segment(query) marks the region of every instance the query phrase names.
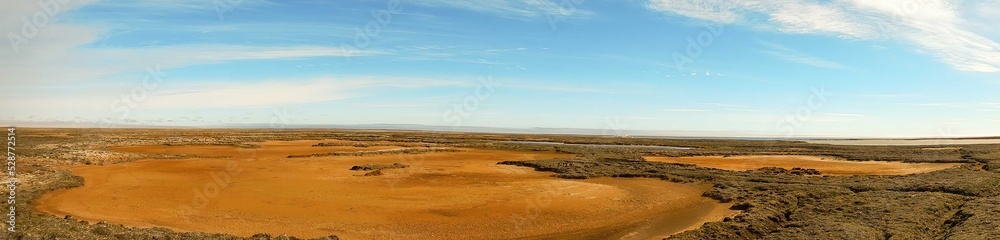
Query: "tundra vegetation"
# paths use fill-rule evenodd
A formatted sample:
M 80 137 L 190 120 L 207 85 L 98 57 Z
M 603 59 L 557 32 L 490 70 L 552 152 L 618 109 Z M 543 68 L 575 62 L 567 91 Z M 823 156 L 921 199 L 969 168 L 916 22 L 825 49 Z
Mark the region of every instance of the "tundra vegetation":
M 703 194 L 719 201 L 733 203 L 733 209 L 741 211 L 738 215 L 672 236 L 669 239 L 988 239 L 1000 235 L 1000 144 L 893 146 L 858 146 L 813 144 L 802 141 L 645 138 L 620 138 L 593 136 L 464 133 L 436 132 L 314 129 L 275 130 L 233 129 L 19 129 L 18 202 L 18 232 L 4 232 L 2 239 L 298 239 L 292 236 L 263 233 L 247 237 L 213 233 L 183 233 L 164 228 L 144 228 L 82 221 L 70 216 L 54 216 L 36 211 L 31 206 L 43 193 L 83 185 L 83 179 L 64 170 L 64 166 L 117 164 L 144 158 L 176 158 L 185 156 L 162 154 L 141 154 L 112 151 L 111 147 L 145 145 L 226 145 L 253 149 L 257 142 L 295 140 L 337 140 L 338 144 L 362 148 L 373 146 L 405 146 L 401 149 L 324 153 L 320 155 L 361 154 L 419 154 L 436 151 L 458 151 L 468 148 L 557 152 L 575 154 L 574 158 L 545 160 L 508 159 L 497 164 L 524 166 L 551 173 L 556 178 L 579 179 L 602 177 L 633 178 L 652 178 L 675 182 L 713 184 L 713 188 Z M 903 175 L 884 175 L 827 176 L 814 169 L 767 168 L 743 171 L 729 171 L 682 164 L 645 161 L 646 156 L 682 157 L 697 156 L 746 156 L 750 155 L 791 155 L 822 156 L 853 161 L 885 161 L 915 163 L 960 163 L 959 167 L 926 173 Z M 691 149 L 604 147 L 530 143 L 522 141 L 538 141 L 583 144 L 687 147 Z M 404 167 L 403 166 L 358 166 L 360 170 L 376 172 L 385 168 Z M 338 239 L 335 235 L 316 239 Z

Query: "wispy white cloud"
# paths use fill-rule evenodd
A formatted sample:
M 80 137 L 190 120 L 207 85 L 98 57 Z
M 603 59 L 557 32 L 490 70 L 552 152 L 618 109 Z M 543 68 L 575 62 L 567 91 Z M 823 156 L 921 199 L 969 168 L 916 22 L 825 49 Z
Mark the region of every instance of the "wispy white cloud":
M 996 111 L 1000 111 L 1000 103 L 982 103 L 982 105 L 985 105 L 985 108 L 979 108 L 980 111 L 989 111 L 991 112 Z
M 5 64 L 0 65 L 0 72 L 4 72 L 11 80 L 6 84 L 27 83 L 77 83 L 91 81 L 100 81 L 128 71 L 140 71 L 151 66 L 158 66 L 164 70 L 194 65 L 247 60 L 264 60 L 293 59 L 319 57 L 336 57 L 372 55 L 381 53 L 375 51 L 347 50 L 338 47 L 318 46 L 249 46 L 227 45 L 184 45 L 132 48 L 68 48 L 64 44 L 39 42 L 32 51 L 30 57 L 25 57 L 16 55 L 0 57 Z M 85 34 L 88 30 L 68 28 Z
M 364 103 L 356 105 L 360 107 L 373 108 L 411 108 L 409 109 L 416 108 L 428 108 L 433 107 L 448 106 L 448 103 L 425 103 L 403 102 L 397 103 Z
M 179 11 L 194 12 L 210 14 L 216 14 L 223 13 L 240 9 L 251 9 L 266 6 L 271 6 L 276 4 L 266 0 L 214 0 L 210 1 L 200 0 L 139 0 L 127 1 L 114 0 L 110 1 L 102 1 L 102 6 L 107 7 L 114 7 L 136 9 L 148 9 L 162 11 Z
M 972 108 L 966 105 L 957 103 L 903 103 L 903 105 L 915 106 L 922 107 L 938 107 L 949 108 L 963 109 L 967 109 Z
M 885 94 L 865 94 L 859 95 L 860 97 L 873 98 L 899 98 L 912 97 L 921 96 L 921 94 L 915 93 L 889 93 Z
M 517 65 L 512 63 L 501 62 L 485 59 L 488 58 L 501 57 L 510 54 L 514 54 L 528 50 L 527 48 L 506 48 L 474 49 L 460 48 L 453 46 L 422 45 L 418 46 L 407 46 L 397 47 L 386 52 L 392 54 L 397 59 L 403 61 L 444 61 L 492 65 Z
M 788 61 L 811 66 L 823 68 L 843 70 L 851 68 L 842 64 L 812 56 L 809 55 L 797 50 L 792 49 L 782 45 L 765 41 L 758 40 L 757 43 L 765 48 L 762 52 Z
M 206 84 L 178 87 L 189 91 L 151 95 L 148 101 L 144 102 L 144 106 L 151 108 L 228 108 L 261 107 L 312 103 L 330 101 L 354 97 L 363 96 L 362 90 L 385 88 L 412 88 L 442 86 L 467 86 L 472 84 L 464 81 L 428 79 L 384 77 L 328 77 L 319 79 L 290 81 L 269 81 L 248 84 L 244 83 L 236 84 L 228 83 Z
M 615 93 L 610 91 L 589 88 L 569 87 L 556 86 L 548 85 L 528 84 L 530 85 L 510 85 L 506 87 L 545 91 L 565 92 L 588 93 Z
M 0 9 L 0 20 L 4 24 L 0 26 L 5 34 L 10 31 L 15 31 L 20 32 L 22 26 L 21 17 L 27 17 L 29 22 L 35 13 L 47 13 L 39 4 L 37 1 L 12 1 L 4 3 L 4 7 Z M 53 3 L 59 2 L 58 6 L 58 10 L 49 15 L 51 17 L 58 17 L 63 16 L 66 12 L 74 10 L 78 8 L 95 2 L 95 0 L 76 0 L 74 1 L 53 1 Z
M 880 1 L 858 0 L 825 1 L 805 0 L 753 1 L 701 0 L 651 0 L 647 5 L 652 10 L 719 23 L 747 25 L 753 28 L 797 34 L 818 34 L 861 39 L 887 39 L 901 41 L 917 46 L 923 51 L 960 71 L 985 72 L 1000 72 L 1000 44 L 970 29 L 990 20 L 963 18 L 963 11 L 991 11 L 974 6 L 962 8 L 950 0 L 886 0 Z M 823 65 L 828 63 L 816 62 Z
M 582 9 L 577 6 L 565 6 L 559 5 L 564 1 L 554 0 L 492 0 L 470 1 L 436 0 L 413 0 L 408 3 L 434 7 L 445 7 L 462 9 L 472 11 L 494 14 L 502 17 L 511 18 L 538 17 L 548 17 L 550 18 L 563 17 L 583 18 L 595 15 L 592 11 Z
M 878 118 L 867 115 L 850 113 L 817 113 L 814 117 L 809 120 L 810 122 L 821 123 L 828 123 L 843 124 L 852 123 L 869 122 L 878 120 Z
M 744 21 L 743 11 L 748 10 L 760 9 L 761 4 L 748 1 L 733 1 L 724 4 L 720 1 L 680 0 L 675 1 L 665 0 L 651 0 L 647 6 L 649 8 L 658 11 L 666 12 L 698 19 L 727 24 L 732 24 L 739 23 Z
M 711 112 L 712 110 L 705 109 L 701 109 L 681 108 L 668 108 L 666 109 L 662 109 L 662 111 L 675 112 Z
M 87 117 L 93 119 L 117 116 L 126 105 L 134 117 L 138 117 L 136 112 L 148 112 L 261 108 L 326 102 L 366 96 L 388 89 L 400 89 L 446 87 L 472 87 L 476 82 L 462 79 L 422 78 L 383 76 L 331 76 L 327 77 L 296 79 L 280 79 L 265 81 L 248 82 L 216 81 L 212 82 L 182 81 L 178 83 L 161 83 L 168 86 L 151 88 L 144 92 L 141 98 L 129 98 L 127 103 L 121 100 L 119 89 L 98 88 L 94 90 L 69 93 L 50 94 L 45 91 L 35 91 L 31 94 L 13 97 L 4 95 L 0 97 L 0 101 L 18 103 L 3 106 L 2 116 L 25 116 L 32 115 L 52 117 L 70 115 Z
M 743 108 L 725 108 L 723 109 L 732 111 L 749 112 L 775 112 L 775 110 L 765 110 L 761 109 Z
M 95 1 L 68 1 L 58 6 L 58 10 L 50 14 L 35 2 L 6 4 L 4 8 L 0 8 L 0 32 L 22 35 L 24 41 L 0 45 L 0 72 L 4 73 L 5 80 L 1 85 L 79 83 L 91 81 L 106 81 L 129 71 L 138 72 L 150 66 L 157 65 L 168 69 L 200 64 L 246 60 L 279 59 L 292 59 L 316 57 L 363 56 L 382 53 L 371 50 L 350 50 L 337 47 L 314 45 L 253 46 L 231 45 L 176 45 L 145 47 L 97 47 L 89 45 L 107 36 L 110 31 L 106 26 L 74 24 L 61 20 L 71 12 Z M 117 6 L 134 8 L 157 7 L 156 9 L 189 10 L 196 8 L 210 12 L 214 11 L 210 2 L 189 0 L 179 1 L 148 0 L 137 2 L 99 2 L 105 6 Z M 45 14 L 51 18 L 45 25 L 31 26 L 37 29 L 37 34 L 30 36 L 23 33 L 26 26 L 22 21 L 22 16 L 28 19 L 37 14 Z M 240 5 L 249 7 L 267 3 L 263 1 L 244 0 Z
M 589 86 L 576 84 L 572 85 L 551 84 L 531 79 L 505 79 L 503 80 L 496 80 L 500 86 L 504 88 L 529 90 L 540 91 L 560 92 L 579 93 L 589 93 L 612 94 L 617 93 L 613 90 L 602 88 L 595 86 Z
M 715 103 L 701 103 L 699 104 L 707 105 L 723 107 L 734 108 L 749 108 L 746 106 L 733 104 Z
M 843 37 L 862 37 L 870 35 L 874 32 L 873 28 L 860 23 L 865 19 L 857 18 L 851 15 L 850 10 L 842 6 L 830 5 L 822 5 L 817 3 L 802 1 L 801 2 L 793 1 L 784 4 L 784 5 L 769 12 L 771 21 L 780 27 L 779 31 L 790 33 L 821 33 L 837 35 Z
M 846 113 L 820 113 L 818 115 L 838 116 L 843 117 L 870 117 L 867 115 L 860 114 Z
M 373 55 L 382 53 L 377 51 L 355 50 L 349 50 L 338 47 L 320 46 L 250 46 L 228 45 L 175 45 L 170 46 L 138 48 L 110 49 L 94 49 L 86 50 L 98 57 L 109 58 L 113 57 L 131 60 L 141 57 L 147 61 L 162 62 L 168 65 L 175 65 L 180 66 L 229 61 L 277 59 L 289 59 L 319 57 L 340 57 Z
M 978 1 L 970 1 L 966 2 L 968 8 L 974 9 L 967 14 L 972 20 L 968 22 L 972 24 L 975 32 L 982 32 L 993 39 L 1000 38 L 1000 29 L 996 28 L 996 23 L 1000 21 L 1000 0 L 982 0 Z
M 759 109 L 743 105 L 732 104 L 718 103 L 713 103 L 709 102 L 711 103 L 699 103 L 699 104 L 711 106 L 719 107 L 723 110 L 731 111 L 748 112 L 768 112 L 772 110 L 767 110 Z

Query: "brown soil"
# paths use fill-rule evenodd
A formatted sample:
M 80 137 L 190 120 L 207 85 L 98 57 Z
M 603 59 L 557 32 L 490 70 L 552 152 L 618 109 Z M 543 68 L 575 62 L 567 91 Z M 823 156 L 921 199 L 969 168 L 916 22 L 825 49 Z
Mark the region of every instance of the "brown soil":
M 644 157 L 648 161 L 689 164 L 693 164 L 704 167 L 735 171 L 752 170 L 767 167 L 776 167 L 788 169 L 796 168 L 815 169 L 824 175 L 901 175 L 931 172 L 960 166 L 962 164 L 952 163 L 912 163 L 869 161 L 848 161 L 830 157 L 783 155 L 773 156 L 759 155 L 757 156 L 733 156 L 729 157 L 717 156 L 675 157 Z
M 440 152 L 410 155 L 353 156 L 286 158 L 292 154 L 310 154 L 334 151 L 362 151 L 395 146 L 357 147 L 310 147 L 320 141 L 261 142 L 262 148 L 248 149 L 229 146 L 137 146 L 112 148 L 119 151 L 158 154 L 187 154 L 205 158 L 177 159 L 147 159 L 115 165 L 71 167 L 71 171 L 85 179 L 85 186 L 52 192 L 39 199 L 36 209 L 56 215 L 71 215 L 80 219 L 146 227 L 159 226 L 182 231 L 217 232 L 245 236 L 263 232 L 308 237 L 335 235 L 349 239 L 507 239 L 586 238 L 648 239 L 670 235 L 733 215 L 728 206 L 700 196 L 711 186 L 673 183 L 654 179 L 621 179 L 603 178 L 583 180 L 560 179 L 523 167 L 496 165 L 498 161 L 566 158 L 572 156 L 558 153 L 470 149 L 460 152 Z M 381 176 L 365 176 L 349 169 L 354 165 L 405 163 L 409 168 L 384 169 Z

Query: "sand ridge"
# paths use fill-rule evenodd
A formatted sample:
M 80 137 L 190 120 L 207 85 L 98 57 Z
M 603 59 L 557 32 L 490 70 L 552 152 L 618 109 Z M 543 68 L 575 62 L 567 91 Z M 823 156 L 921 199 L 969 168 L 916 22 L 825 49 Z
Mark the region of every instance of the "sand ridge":
M 261 232 L 307 237 L 336 235 L 350 239 L 522 239 L 613 237 L 617 239 L 647 239 L 670 235 L 733 214 L 728 206 L 700 196 L 710 185 L 682 184 L 653 179 L 613 179 L 565 180 L 551 177 L 551 173 L 534 171 L 529 168 L 495 164 L 500 161 L 565 158 L 572 156 L 560 153 L 466 149 L 462 151 L 399 155 L 286 158 L 292 154 L 307 154 L 337 151 L 359 151 L 394 148 L 399 146 L 355 147 L 311 147 L 320 141 L 261 142 L 262 148 L 244 149 L 228 146 L 141 146 L 112 148 L 121 151 L 163 154 L 188 154 L 204 158 L 176 159 L 147 159 L 115 165 L 72 167 L 70 171 L 85 178 L 85 186 L 52 192 L 43 196 L 36 207 L 40 210 L 57 215 L 72 215 L 81 219 L 147 227 L 166 227 L 181 231 L 220 232 L 246 236 Z M 384 176 L 361 176 L 361 172 L 349 170 L 352 165 L 406 163 L 410 168 L 384 170 Z
M 753 170 L 765 167 L 778 167 L 787 169 L 798 168 L 816 169 L 823 175 L 839 176 L 844 175 L 901 175 L 931 172 L 961 166 L 957 163 L 913 163 L 870 161 L 851 161 L 829 157 L 793 155 L 757 155 L 755 156 L 707 156 L 685 157 L 644 157 L 648 161 L 674 163 L 693 164 L 704 167 L 735 171 Z

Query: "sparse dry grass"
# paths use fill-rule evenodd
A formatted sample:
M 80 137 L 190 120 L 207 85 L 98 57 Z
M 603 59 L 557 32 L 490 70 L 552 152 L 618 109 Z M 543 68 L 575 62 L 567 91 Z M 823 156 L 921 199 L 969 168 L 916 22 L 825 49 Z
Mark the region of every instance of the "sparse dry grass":
M 743 213 L 726 221 L 714 223 L 671 237 L 675 239 L 871 239 L 982 239 L 1000 235 L 996 224 L 1000 219 L 997 209 L 1000 192 L 1000 145 L 949 145 L 946 150 L 940 146 L 843 146 L 816 144 L 794 141 L 766 141 L 618 138 L 591 136 L 442 133 L 407 131 L 335 130 L 300 129 L 291 130 L 215 129 L 196 130 L 178 129 L 19 129 L 19 180 L 19 232 L 0 236 L 5 239 L 288 239 L 293 238 L 260 235 L 249 238 L 207 233 L 179 233 L 161 228 L 134 228 L 110 224 L 92 225 L 36 212 L 29 205 L 42 194 L 57 189 L 79 186 L 83 181 L 60 169 L 66 166 L 115 164 L 149 157 L 176 158 L 168 155 L 122 153 L 107 148 L 117 146 L 154 145 L 228 145 L 252 148 L 256 142 L 294 140 L 321 140 L 334 139 L 365 144 L 370 142 L 391 143 L 412 149 L 433 146 L 442 149 L 467 148 L 508 149 L 577 154 L 575 159 L 527 161 L 516 159 L 503 163 L 532 167 L 564 178 L 623 177 L 647 177 L 679 182 L 698 182 L 716 185 L 705 196 L 734 203 Z M 769 171 L 734 172 L 697 167 L 692 165 L 646 162 L 640 156 L 724 156 L 758 155 L 805 155 L 834 157 L 857 161 L 867 160 L 936 163 L 964 163 L 963 167 L 922 174 L 889 176 L 816 177 Z M 634 149 L 518 144 L 503 143 L 521 139 L 586 144 L 645 145 L 691 147 L 691 150 Z M 365 154 L 399 154 L 416 149 L 387 153 L 373 151 Z

